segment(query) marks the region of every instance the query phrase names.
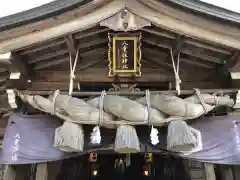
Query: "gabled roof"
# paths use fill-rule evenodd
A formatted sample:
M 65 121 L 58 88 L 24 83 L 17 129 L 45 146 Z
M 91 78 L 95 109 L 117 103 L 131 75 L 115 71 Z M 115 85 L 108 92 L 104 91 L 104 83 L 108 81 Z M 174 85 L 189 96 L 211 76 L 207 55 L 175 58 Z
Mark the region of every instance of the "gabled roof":
M 240 23 L 240 13 L 234 12 L 233 11 L 222 8 L 199 0 L 168 0 L 171 2 L 178 5 L 195 11 L 198 12 L 213 16 L 221 19 L 238 23 Z
M 28 24 L 37 21 L 41 20 L 60 14 L 64 12 L 69 11 L 75 8 L 91 1 L 92 0 L 56 0 L 54 1 L 35 8 L 18 13 L 4 17 L 0 18 L 0 31 L 8 30 L 9 29 Z
M 41 20 L 60 14 L 64 12 L 69 11 L 77 7 L 85 4 L 93 0 L 56 0 L 54 1 L 49 3 L 32 9 L 15 14 L 8 16 L 0 18 L 0 31 L 2 31 L 17 27 L 23 25 L 24 25 L 37 21 Z M 240 14 L 229 10 L 212 5 L 198 0 L 168 0 L 172 3 L 180 6 L 186 8 L 215 17 L 225 20 L 230 21 L 237 23 L 240 23 Z
M 65 36 L 65 35 L 74 33 L 88 29 L 97 25 L 103 21 L 119 13 L 123 8 L 127 8 L 130 12 L 143 19 L 157 26 L 175 33 L 203 41 L 219 45 L 236 49 L 240 49 L 239 32 L 240 30 L 239 23 L 225 23 L 221 18 L 212 18 L 201 12 L 200 14 L 195 12 L 195 10 L 180 6 L 180 8 L 174 6 L 178 5 L 170 1 L 156 0 L 90 0 L 86 1 L 82 0 L 77 0 L 66 3 L 62 0 L 58 0 L 53 2 L 32 10 L 26 11 L 18 14 L 19 21 L 10 21 L 11 17 L 17 16 L 13 15 L 5 18 L 0 19 L 0 53 L 4 53 L 21 49 L 35 44 Z M 34 22 L 34 17 L 39 20 Z M 30 16 L 31 12 L 36 16 Z M 20 18 L 21 14 L 26 18 Z M 58 7 L 57 10 L 54 6 Z M 61 13 L 58 15 L 55 13 Z

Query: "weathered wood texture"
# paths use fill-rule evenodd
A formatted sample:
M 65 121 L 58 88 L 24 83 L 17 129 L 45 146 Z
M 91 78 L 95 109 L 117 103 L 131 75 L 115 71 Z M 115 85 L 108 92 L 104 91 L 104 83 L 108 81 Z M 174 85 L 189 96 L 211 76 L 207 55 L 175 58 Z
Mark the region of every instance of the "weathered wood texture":
M 52 26 L 47 20 L 43 21 L 42 25 L 34 28 L 29 25 L 21 29 L 22 31 L 16 34 L 16 29 L 14 34 L 12 31 L 12 36 L 8 35 L 8 38 L 0 42 L 0 52 L 7 52 L 51 39 L 53 39 L 66 34 L 70 34 L 80 30 L 83 30 L 94 25 L 118 12 L 123 8 L 126 7 L 131 11 L 143 18 L 150 21 L 155 24 L 166 29 L 171 29 L 172 31 L 180 33 L 196 39 L 204 40 L 216 44 L 220 44 L 224 46 L 232 47 L 238 49 L 240 48 L 239 38 L 238 35 L 240 30 L 236 27 L 203 17 L 197 14 L 186 12 L 176 8 L 173 8 L 159 1 L 151 0 L 134 0 L 130 1 L 126 0 L 118 0 L 106 1 L 100 0 L 89 3 L 82 7 L 79 7 L 75 12 L 69 16 L 58 18 L 53 18 Z M 28 28 L 32 29 L 32 31 L 26 30 Z M 6 36 L 6 32 L 1 34 Z M 22 37 L 18 37 L 21 33 Z
M 37 167 L 36 177 L 35 180 L 48 180 L 48 176 L 49 172 L 48 173 L 47 163 L 40 163 L 42 164 L 38 164 Z
M 3 178 L 4 176 L 3 180 L 15 180 L 16 178 L 16 172 L 12 165 L 6 165 L 4 169 L 5 169 L 4 172 Z
M 183 162 L 185 167 L 189 174 L 189 176 L 191 179 L 192 180 L 216 180 L 214 168 L 214 165 L 212 164 L 205 163 L 199 162 L 192 160 L 184 160 Z
M 220 165 L 221 177 L 222 179 L 227 180 L 234 180 L 234 178 L 232 166 L 228 165 Z
M 36 176 L 35 180 L 55 180 L 57 176 L 60 171 L 62 163 L 62 161 L 53 161 L 55 162 L 51 162 L 45 163 L 37 164 L 37 169 Z
M 76 69 L 74 84 L 75 91 L 78 87 L 78 82 L 81 86 L 83 91 L 96 91 L 95 87 L 88 88 L 94 84 L 99 87 L 97 90 L 107 89 L 111 83 L 137 83 L 140 88 L 147 89 L 167 90 L 170 82 L 174 89 L 175 77 L 171 60 L 170 49 L 172 49 L 175 57 L 180 51 L 180 69 L 181 89 L 191 89 L 195 88 L 206 89 L 217 89 L 232 88 L 233 84 L 228 74 L 230 69 L 240 70 L 238 66 L 240 45 L 239 37 L 235 35 L 239 33 L 239 28 L 230 25 L 224 24 L 216 20 L 209 20 L 199 15 L 174 8 L 160 1 L 150 0 L 145 1 L 141 0 L 109 0 L 110 4 L 106 5 L 106 1 L 100 0 L 75 9 L 72 12 L 77 14 L 67 13 L 60 15 L 60 19 L 45 20 L 40 22 L 42 25 L 34 23 L 24 27 L 17 28 L 20 32 L 13 30 L 9 30 L 10 34 L 0 31 L 0 52 L 8 52 L 12 51 L 11 66 L 7 65 L 4 73 L 8 75 L 3 76 L 0 70 L 0 93 L 8 89 L 19 89 L 35 91 L 54 90 L 58 89 L 67 91 L 69 84 L 70 69 L 69 64 L 69 51 L 72 57 L 76 54 L 77 49 L 79 49 L 80 55 Z M 107 73 L 108 71 L 108 37 L 107 33 L 112 31 L 108 28 L 100 27 L 99 23 L 112 15 L 117 13 L 125 6 L 137 17 L 152 22 L 151 27 L 141 27 L 142 37 L 142 77 L 138 78 L 109 78 Z M 13 67 L 20 71 L 25 79 L 17 80 L 8 80 L 9 73 L 14 71 Z M 233 87 L 240 88 L 240 84 Z M 28 28 L 32 29 L 31 34 Z
M 204 163 L 205 170 L 206 176 L 206 180 L 216 180 L 216 178 L 214 168 L 214 164 L 212 164 Z

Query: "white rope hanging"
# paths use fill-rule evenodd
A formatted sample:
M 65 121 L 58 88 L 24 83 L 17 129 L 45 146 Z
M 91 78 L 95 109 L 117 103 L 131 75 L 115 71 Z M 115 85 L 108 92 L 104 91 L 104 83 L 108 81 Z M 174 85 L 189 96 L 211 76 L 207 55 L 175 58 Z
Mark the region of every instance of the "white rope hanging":
M 178 53 L 177 64 L 178 65 L 175 65 L 175 61 L 173 56 L 172 49 L 170 49 L 171 58 L 174 72 L 175 78 L 175 84 L 176 90 L 178 95 L 180 95 L 180 88 L 181 80 L 179 74 L 179 66 L 180 52 Z
M 93 128 L 93 130 L 91 134 L 91 144 L 99 144 L 101 143 L 101 139 L 100 126 L 103 122 L 103 103 L 104 97 L 106 94 L 105 90 L 101 92 L 100 100 L 98 101 L 100 101 L 99 104 L 99 124 Z
M 158 134 L 159 133 L 157 129 L 153 127 L 153 126 L 152 124 L 151 129 L 150 136 L 151 142 L 154 146 L 155 145 L 159 143 Z M 151 118 L 151 113 L 150 98 L 150 91 L 148 90 L 144 91 L 146 92 L 146 100 L 148 115 L 148 123 L 150 126 L 151 121 L 150 123 L 152 116 Z
M 79 54 L 79 50 L 78 49 L 75 57 L 73 65 L 72 62 L 72 58 L 71 53 L 69 53 L 70 59 L 70 75 L 69 90 L 69 95 L 72 95 L 73 89 L 73 82 L 75 78 L 75 71 L 78 59 Z

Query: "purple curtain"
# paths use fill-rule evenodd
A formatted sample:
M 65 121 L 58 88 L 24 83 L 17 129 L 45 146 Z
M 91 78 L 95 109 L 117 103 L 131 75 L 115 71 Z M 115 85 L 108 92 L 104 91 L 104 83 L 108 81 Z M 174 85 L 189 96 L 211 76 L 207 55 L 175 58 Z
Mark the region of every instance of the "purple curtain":
M 208 117 L 199 119 L 192 123 L 192 127 L 197 129 L 201 131 L 202 135 L 203 145 L 203 149 L 200 151 L 187 156 L 186 157 L 195 159 L 200 161 L 213 163 L 228 164 L 240 164 L 240 116 L 232 116 L 224 116 Z
M 7 126 L 3 144 L 3 149 L 1 153 L 1 164 L 15 164 L 36 163 L 50 161 L 59 160 L 83 154 L 93 150 L 101 149 L 99 150 L 107 149 L 111 150 L 110 145 L 114 144 L 115 135 L 116 131 L 103 128 L 101 130 L 102 141 L 100 145 L 96 146 L 91 145 L 89 141 L 92 128 L 92 126 L 84 126 L 84 140 L 85 138 L 84 150 L 81 154 L 65 153 L 53 147 L 53 144 L 55 128 L 59 127 L 61 123 L 58 119 L 47 115 L 23 115 L 16 113 L 11 116 Z M 191 126 L 201 131 L 203 142 L 203 149 L 200 151 L 183 157 L 211 163 L 232 164 L 240 164 L 240 116 L 217 116 L 215 117 L 204 117 L 191 121 Z M 166 135 L 167 129 L 163 128 L 159 129 L 160 134 L 159 135 L 160 142 L 158 145 L 154 146 L 149 143 L 149 128 L 145 126 L 137 127 L 137 131 L 139 138 L 142 152 L 150 151 L 159 152 L 166 151 Z M 179 156 L 179 154 L 174 154 Z
M 15 164 L 34 163 L 38 162 L 51 161 L 61 159 L 65 157 L 65 154 L 61 151 L 53 147 L 54 131 L 56 127 L 60 126 L 60 122 L 55 118 L 45 115 L 38 115 L 30 116 L 18 114 L 13 114 L 9 119 L 4 138 L 3 143 L 3 149 L 1 153 L 1 160 L 3 164 Z

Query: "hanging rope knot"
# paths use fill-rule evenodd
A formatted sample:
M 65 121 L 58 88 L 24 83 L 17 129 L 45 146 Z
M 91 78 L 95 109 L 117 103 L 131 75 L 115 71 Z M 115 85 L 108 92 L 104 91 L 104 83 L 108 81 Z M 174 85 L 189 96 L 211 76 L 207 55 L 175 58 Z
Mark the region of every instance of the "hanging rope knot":
M 74 72 L 71 72 L 70 74 L 70 78 L 73 79 L 77 78 L 76 77 Z
M 148 90 L 145 91 L 146 95 L 146 102 L 147 106 L 148 118 L 148 123 L 150 126 L 151 116 L 151 111 L 150 98 L 150 91 Z
M 56 90 L 53 95 L 52 102 L 52 109 L 51 114 L 54 115 L 55 113 L 55 104 L 57 96 L 61 93 L 60 92 L 59 90 Z
M 206 104 L 203 99 L 201 95 L 200 90 L 196 88 L 194 88 L 194 90 L 203 108 L 206 114 L 208 111 L 206 105 Z
M 219 101 L 218 97 L 215 93 L 213 94 L 215 105 L 218 106 L 219 105 Z
M 69 90 L 69 95 L 72 95 L 73 89 L 73 83 L 75 82 L 73 82 L 76 77 L 75 76 L 75 71 L 78 59 L 79 54 L 79 50 L 78 50 L 75 57 L 74 63 L 72 65 L 72 56 L 69 52 L 70 62 L 69 60 L 70 66 L 70 75 Z
M 177 84 L 180 84 L 182 82 L 180 78 L 179 74 L 175 74 L 175 79 Z
M 104 119 L 103 118 L 103 112 L 104 114 L 103 108 L 104 98 L 106 94 L 106 92 L 104 89 L 101 93 L 100 99 L 99 110 L 100 108 L 99 115 L 99 124 L 102 124 Z
M 175 63 L 173 55 L 172 50 L 173 49 L 170 49 L 171 58 L 174 72 L 175 78 L 175 87 L 178 95 L 180 95 L 180 85 L 182 81 L 181 80 L 179 74 L 179 66 L 180 52 L 178 53 L 177 64 L 176 66 Z

